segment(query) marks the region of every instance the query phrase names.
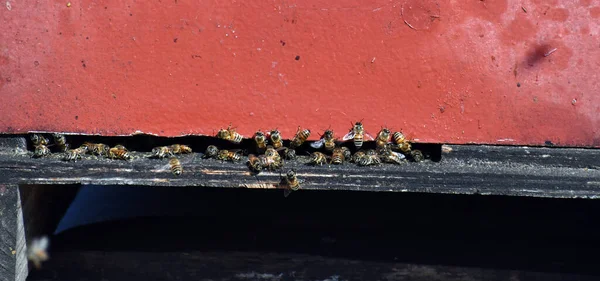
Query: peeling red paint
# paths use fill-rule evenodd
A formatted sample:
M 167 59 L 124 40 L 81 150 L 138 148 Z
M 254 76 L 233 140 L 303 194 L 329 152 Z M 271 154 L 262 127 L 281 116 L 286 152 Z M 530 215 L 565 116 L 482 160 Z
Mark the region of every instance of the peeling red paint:
M 257 129 L 278 128 L 289 139 L 299 125 L 309 127 L 315 134 L 331 126 L 339 134 L 348 131 L 351 122 L 363 119 L 367 130 L 373 135 L 384 124 L 404 131 L 423 142 L 513 144 L 544 145 L 547 141 L 564 146 L 600 146 L 600 58 L 600 7 L 596 1 L 543 0 L 513 1 L 418 1 L 414 0 L 338 1 L 310 0 L 306 1 L 204 1 L 200 3 L 169 1 L 147 5 L 132 1 L 74 1 L 69 8 L 62 1 L 11 2 L 11 8 L 0 11 L 0 95 L 0 132 L 56 131 L 110 135 L 124 135 L 140 132 L 167 136 L 210 134 L 231 122 L 245 136 Z

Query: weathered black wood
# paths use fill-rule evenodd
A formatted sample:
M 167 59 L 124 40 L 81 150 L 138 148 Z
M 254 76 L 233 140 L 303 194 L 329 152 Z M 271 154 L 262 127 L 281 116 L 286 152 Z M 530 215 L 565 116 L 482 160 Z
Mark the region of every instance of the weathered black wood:
M 53 270 L 33 272 L 29 280 L 59 280 L 64 281 L 87 280 L 122 280 L 126 275 L 128 280 L 136 281 L 169 280 L 261 280 L 269 281 L 302 280 L 336 281 L 347 280 L 384 280 L 388 281 L 403 280 L 428 281 L 434 280 L 443 281 L 483 280 L 490 281 L 536 280 L 553 281 L 586 281 L 598 280 L 597 276 L 557 273 L 548 273 L 514 270 L 503 270 L 446 266 L 409 264 L 394 262 L 365 261 L 309 255 L 253 252 L 166 252 L 162 253 L 150 252 L 106 252 L 84 251 L 82 252 L 55 252 L 52 259 L 46 265 Z
M 23 223 L 23 218 L 18 186 L 14 185 L 0 184 L 0 280 L 5 281 L 24 281 L 27 276 L 27 267 L 25 239 Z
M 584 149 L 476 146 L 452 146 L 452 152 L 444 154 L 440 162 L 425 161 L 420 163 L 408 163 L 402 166 L 388 165 L 361 167 L 351 164 L 338 166 L 330 165 L 315 167 L 304 165 L 308 157 L 302 157 L 298 160 L 286 162 L 283 172 L 292 167 L 296 169 L 300 178 L 305 180 L 302 189 L 413 192 L 525 196 L 571 198 L 597 198 L 600 193 L 600 171 L 599 167 L 600 150 Z M 185 186 L 233 187 L 252 188 L 275 188 L 280 176 L 279 172 L 264 172 L 256 177 L 250 174 L 244 163 L 233 163 L 202 159 L 198 153 L 180 157 L 184 167 L 184 173 L 180 176 L 171 175 L 166 165 L 168 160 L 148 159 L 144 153 L 133 152 L 135 159 L 129 162 L 88 156 L 78 162 L 63 162 L 61 154 L 55 154 L 47 158 L 38 159 L 30 158 L 31 152 L 26 153 L 0 152 L 0 182 L 16 184 L 67 184 Z

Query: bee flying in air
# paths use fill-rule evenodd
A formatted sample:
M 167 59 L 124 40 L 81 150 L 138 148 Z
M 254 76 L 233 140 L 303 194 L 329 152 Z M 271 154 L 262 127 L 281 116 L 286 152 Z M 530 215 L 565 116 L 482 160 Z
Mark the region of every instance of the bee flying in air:
M 385 127 L 383 127 L 378 134 L 376 138 L 376 145 L 377 149 L 383 149 L 390 141 L 390 137 L 391 133 L 390 130 Z
M 309 164 L 316 165 L 322 165 L 327 163 L 327 156 L 324 154 L 320 152 L 313 152 L 310 159 Z
M 79 159 L 81 159 L 83 154 L 87 153 L 87 148 L 82 146 L 74 149 L 71 149 L 67 151 L 63 160 L 68 161 L 75 161 Z
M 50 149 L 46 145 L 42 144 L 39 144 L 35 146 L 35 147 L 33 155 L 34 158 L 44 157 L 50 155 L 51 153 Z
M 48 145 L 49 141 L 48 139 L 43 136 L 39 134 L 34 134 L 30 136 L 30 138 L 34 146 L 41 145 Z
M 37 238 L 32 240 L 32 241 L 27 248 L 27 256 L 28 260 L 32 262 L 37 270 L 41 268 L 41 263 L 48 260 L 49 258 L 48 252 L 47 252 L 49 244 L 49 240 L 47 236 L 42 236 L 41 238 Z
M 106 155 L 108 152 L 110 148 L 109 146 L 101 143 L 95 143 L 85 142 L 82 146 L 86 147 L 88 153 L 91 153 L 99 156 Z
M 124 146 L 120 145 L 110 148 L 107 154 L 108 158 L 112 159 L 131 160 L 132 158 L 128 151 Z
M 405 136 L 402 132 L 394 132 L 392 136 L 393 141 L 396 146 L 397 149 L 406 154 L 406 153 L 410 153 L 412 147 L 410 142 Z
M 284 197 L 287 197 L 292 191 L 296 191 L 300 188 L 300 184 L 304 181 L 298 179 L 295 170 L 292 169 L 287 172 L 285 176 L 281 176 L 279 186 L 285 188 L 284 193 Z
M 294 137 L 290 143 L 290 148 L 294 149 L 295 148 L 299 147 L 307 140 L 311 133 L 309 129 L 301 129 L 301 128 L 299 125 L 296 133 Z
M 273 147 L 276 149 L 277 149 L 283 146 L 283 144 L 280 132 L 276 129 L 271 131 L 270 130 L 269 137 Z
M 175 157 L 171 157 L 169 161 L 169 162 L 171 173 L 178 176 L 178 175 L 182 174 L 183 170 L 182 166 L 179 160 Z
M 68 150 L 69 146 L 64 135 L 56 133 L 55 133 L 51 136 L 53 136 L 54 142 L 58 148 L 60 152 L 64 152 Z
M 160 158 L 164 158 L 170 156 L 174 155 L 173 154 L 171 150 L 168 146 L 161 146 L 159 147 L 154 147 L 151 152 L 151 157 Z
M 359 149 L 361 148 L 364 140 L 373 140 L 373 137 L 369 135 L 369 134 L 365 132 L 362 122 L 356 122 L 353 127 L 343 138 L 344 142 L 352 139 L 356 148 Z
M 241 160 L 241 155 L 240 155 L 238 150 L 220 150 L 218 153 L 217 158 L 218 160 L 227 161 L 236 162 Z
M 343 164 L 343 163 L 345 160 L 344 150 L 342 148 L 338 147 L 334 149 L 332 154 L 330 163 L 333 164 L 340 165 L 338 164 Z
M 235 128 L 232 128 L 232 125 L 230 124 L 227 129 L 220 129 L 217 134 L 216 136 L 219 138 L 227 140 L 233 143 L 238 144 L 242 141 L 243 137 L 243 136 L 236 132 Z
M 206 149 L 204 154 L 203 157 L 204 158 L 206 159 L 211 158 L 216 158 L 219 152 L 218 148 L 217 147 L 213 145 L 209 145 Z
M 169 149 L 172 154 L 185 154 L 192 153 L 192 149 L 189 146 L 185 145 L 178 144 L 174 144 L 170 146 L 169 145 Z
M 318 149 L 324 146 L 325 147 L 325 151 L 330 152 L 335 148 L 335 141 L 334 134 L 333 130 L 332 130 L 327 129 L 318 141 L 311 143 L 311 147 Z
M 357 164 L 360 166 L 364 166 L 381 164 L 381 160 L 379 156 L 377 154 L 375 150 L 368 150 L 365 154 L 364 156 L 363 156 L 359 159 Z
M 258 153 L 262 153 L 264 152 L 266 148 L 267 142 L 265 135 L 262 131 L 257 131 L 254 136 L 254 140 L 256 144 L 257 151 Z

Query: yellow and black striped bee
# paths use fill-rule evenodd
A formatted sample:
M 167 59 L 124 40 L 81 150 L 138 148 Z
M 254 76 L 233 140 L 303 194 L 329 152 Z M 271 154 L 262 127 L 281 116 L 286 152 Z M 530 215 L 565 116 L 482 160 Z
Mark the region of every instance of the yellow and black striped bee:
M 50 155 L 51 153 L 50 149 L 45 145 L 43 144 L 39 144 L 35 146 L 35 147 L 33 155 L 34 158 L 44 157 Z
M 392 136 L 393 141 L 396 146 L 397 149 L 406 154 L 406 153 L 410 153 L 412 147 L 410 142 L 405 136 L 402 132 L 395 132 Z
M 313 152 L 310 159 L 309 164 L 316 165 L 322 165 L 327 163 L 327 156 L 324 154 L 320 152 Z
M 209 145 L 206 149 L 204 154 L 203 157 L 203 158 L 207 159 L 208 158 L 216 158 L 219 152 L 218 148 L 217 147 L 213 145 Z
M 238 144 L 243 140 L 243 136 L 236 132 L 235 128 L 232 128 L 232 125 L 230 124 L 227 129 L 220 129 L 218 132 L 216 136 L 219 138 L 227 140 L 233 143 Z
M 382 162 L 397 164 L 403 164 L 406 162 L 405 157 L 405 155 L 401 153 L 395 152 L 391 150 L 386 146 L 385 148 L 381 150 L 380 155 Z
M 300 184 L 304 181 L 302 181 L 297 178 L 296 171 L 292 169 L 287 172 L 285 176 L 281 176 L 279 186 L 285 188 L 284 192 L 284 196 L 287 197 L 292 191 L 296 191 L 300 188 Z
M 333 130 L 332 130 L 327 129 L 318 141 L 311 143 L 311 147 L 318 149 L 324 146 L 325 150 L 325 151 L 330 152 L 335 148 L 335 141 L 334 134 Z
M 173 154 L 171 150 L 168 146 L 161 146 L 159 147 L 154 147 L 151 152 L 151 157 L 160 158 L 166 158 L 164 157 L 172 156 Z
M 192 149 L 189 146 L 185 145 L 178 144 L 174 144 L 170 146 L 169 145 L 169 149 L 172 154 L 185 154 L 192 153 Z
M 346 146 L 341 146 L 340 148 L 342 151 L 342 153 L 344 156 L 345 161 L 349 161 L 351 159 L 352 155 L 352 154 L 349 148 L 345 147 Z
M 356 152 L 352 155 L 351 160 L 351 162 L 358 163 L 360 159 L 366 155 L 365 151 L 364 150 L 360 150 Z
M 108 152 L 110 148 L 108 145 L 100 143 L 95 143 L 85 142 L 82 146 L 86 147 L 88 152 L 89 153 L 94 154 L 99 156 L 106 155 Z
M 333 151 L 330 162 L 332 164 L 337 164 L 335 165 L 343 164 L 343 163 L 345 160 L 344 150 L 342 148 L 338 147 L 333 150 Z
M 283 157 L 283 158 L 287 160 L 291 160 L 296 159 L 296 153 L 295 149 L 291 148 L 283 147 L 284 148 L 280 148 L 279 151 L 282 151 Z
M 55 133 L 51 136 L 53 136 L 54 142 L 58 148 L 58 149 L 60 152 L 64 152 L 68 150 L 69 146 L 64 135 L 56 133 Z
M 391 134 L 390 130 L 384 127 L 384 128 L 381 129 L 376 138 L 376 148 L 379 149 L 383 149 L 389 143 L 390 139 L 390 134 Z
M 379 156 L 377 154 L 375 150 L 368 150 L 365 154 L 365 155 L 359 158 L 357 164 L 360 166 L 364 166 L 381 164 L 381 160 Z
M 353 127 L 343 138 L 344 142 L 352 139 L 354 144 L 357 149 L 361 148 L 365 139 L 368 140 L 373 140 L 373 137 L 369 135 L 369 134 L 365 132 L 362 122 L 356 122 Z
M 277 149 L 283 146 L 283 143 L 281 135 L 279 131 L 279 130 L 276 129 L 271 131 L 270 130 L 269 137 L 273 147 L 276 149 Z
M 34 146 L 41 145 L 48 145 L 49 141 L 48 139 L 43 136 L 39 134 L 32 134 L 30 137 L 31 140 Z
M 107 152 L 107 157 L 111 159 L 131 160 L 132 158 L 127 149 L 123 146 L 116 146 L 114 147 L 109 149 L 108 154 Z
M 77 148 L 68 150 L 63 160 L 68 161 L 75 161 L 82 158 L 82 154 L 83 155 L 87 152 L 87 148 L 83 146 Z
M 296 133 L 294 137 L 290 143 L 290 148 L 294 149 L 301 146 L 308 138 L 309 137 L 311 133 L 309 129 L 301 129 L 301 128 L 299 125 Z
M 260 172 L 263 168 L 263 164 L 264 162 L 260 158 L 253 154 L 249 154 L 247 164 L 250 170 L 255 173 L 260 173 Z
M 423 161 L 425 157 L 424 157 L 423 153 L 419 150 L 415 149 L 416 150 L 411 150 L 410 153 L 411 156 L 415 162 L 419 162 Z
M 267 145 L 267 141 L 265 135 L 262 131 L 257 131 L 254 136 L 254 140 L 256 144 L 257 152 L 259 153 L 263 153 L 265 150 Z
M 173 175 L 178 175 L 182 174 L 183 170 L 182 166 L 179 160 L 175 157 L 171 157 L 169 161 L 170 169 Z
M 229 161 L 236 162 L 241 160 L 241 156 L 239 153 L 239 151 L 231 150 L 220 150 L 217 156 L 217 159 L 220 160 L 225 161 Z

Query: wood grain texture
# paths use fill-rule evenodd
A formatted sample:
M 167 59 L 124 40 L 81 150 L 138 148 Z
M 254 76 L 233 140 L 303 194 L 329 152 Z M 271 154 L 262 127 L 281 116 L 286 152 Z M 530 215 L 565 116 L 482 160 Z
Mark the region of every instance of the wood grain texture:
M 306 165 L 307 157 L 302 155 L 298 160 L 286 162 L 283 171 L 292 168 L 296 169 L 299 177 L 305 180 L 301 188 L 312 190 L 340 190 L 408 192 L 526 196 L 569 198 L 597 198 L 600 192 L 599 150 L 583 149 L 480 146 L 453 146 L 452 152 L 444 154 L 440 162 L 426 161 L 419 163 L 408 163 L 404 165 L 388 165 L 361 167 L 351 164 L 337 166 L 327 165 L 316 167 Z M 107 185 L 188 186 L 199 186 L 241 188 L 277 188 L 280 172 L 264 172 L 257 176 L 252 176 L 243 162 L 233 163 L 202 159 L 200 152 L 180 157 L 184 172 L 180 177 L 170 174 L 166 160 L 146 159 L 147 153 L 131 152 L 135 159 L 129 162 L 86 156 L 78 162 L 62 162 L 62 154 L 54 154 L 47 158 L 33 159 L 30 152 L 17 153 L 0 153 L 0 182 L 19 184 L 84 184 Z
M 25 237 L 23 228 L 22 213 L 18 186 L 14 185 L 0 184 L 0 281 L 24 281 L 28 275 L 27 267 Z

